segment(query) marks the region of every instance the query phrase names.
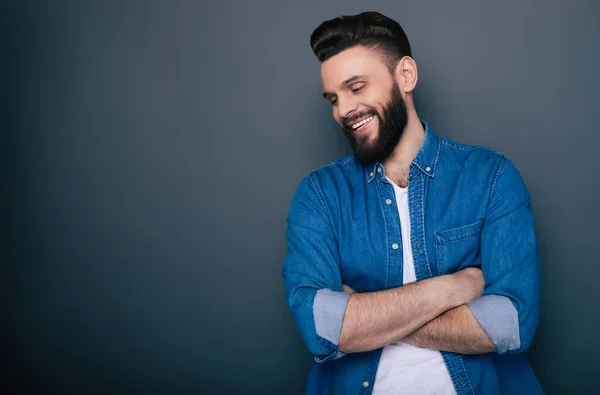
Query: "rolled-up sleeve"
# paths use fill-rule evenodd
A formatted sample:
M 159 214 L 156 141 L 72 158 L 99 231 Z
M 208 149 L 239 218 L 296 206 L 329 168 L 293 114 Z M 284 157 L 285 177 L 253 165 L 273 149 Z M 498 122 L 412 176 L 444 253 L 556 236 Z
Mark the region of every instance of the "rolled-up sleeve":
M 324 362 L 328 360 L 342 357 L 344 354 L 338 351 L 339 341 L 343 319 L 350 295 L 342 291 L 338 246 L 320 187 L 311 174 L 303 179 L 295 192 L 287 219 L 288 226 L 286 236 L 288 248 L 282 270 L 288 305 L 295 325 L 303 341 L 317 362 Z
M 503 157 L 492 185 L 488 209 L 481 234 L 481 256 L 482 268 L 485 280 L 485 287 L 482 297 L 470 303 L 469 307 L 477 321 L 501 354 L 526 351 L 531 345 L 538 324 L 540 305 L 540 288 L 541 266 L 534 228 L 534 219 L 530 202 L 530 195 L 517 169 L 509 159 Z

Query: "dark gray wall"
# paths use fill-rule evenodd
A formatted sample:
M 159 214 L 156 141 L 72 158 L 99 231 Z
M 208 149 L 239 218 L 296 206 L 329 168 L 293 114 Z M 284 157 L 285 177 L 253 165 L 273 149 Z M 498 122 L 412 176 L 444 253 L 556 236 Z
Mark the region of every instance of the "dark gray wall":
M 294 188 L 305 173 L 350 152 L 320 94 L 319 65 L 309 49 L 309 34 L 324 19 L 374 8 L 400 21 L 411 39 L 420 73 L 417 95 L 418 111 L 440 135 L 463 142 L 488 145 L 510 156 L 520 169 L 532 193 L 544 266 L 543 307 L 539 334 L 529 356 L 547 394 L 589 393 L 597 386 L 600 267 L 597 263 L 600 176 L 599 134 L 600 6 L 596 1 L 511 1 L 479 3 L 466 1 L 305 1 L 300 2 L 72 1 L 2 3 L 3 62 L 2 190 L 0 198 L 4 231 L 1 272 L 2 327 L 0 378 L 4 393 L 140 393 L 153 394 L 302 393 L 309 359 L 295 331 L 285 301 L 280 271 L 285 252 L 285 219 Z

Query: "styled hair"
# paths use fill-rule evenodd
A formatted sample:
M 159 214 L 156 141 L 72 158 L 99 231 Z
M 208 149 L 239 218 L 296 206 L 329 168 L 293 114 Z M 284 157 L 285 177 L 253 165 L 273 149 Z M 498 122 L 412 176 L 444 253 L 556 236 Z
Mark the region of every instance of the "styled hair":
M 311 35 L 310 42 L 313 51 L 319 61 L 323 62 L 343 51 L 356 46 L 362 46 L 374 50 L 383 57 L 387 67 L 392 73 L 400 60 L 405 56 L 412 56 L 408 38 L 399 23 L 377 12 L 366 12 L 356 15 L 338 17 L 324 22 L 315 29 Z

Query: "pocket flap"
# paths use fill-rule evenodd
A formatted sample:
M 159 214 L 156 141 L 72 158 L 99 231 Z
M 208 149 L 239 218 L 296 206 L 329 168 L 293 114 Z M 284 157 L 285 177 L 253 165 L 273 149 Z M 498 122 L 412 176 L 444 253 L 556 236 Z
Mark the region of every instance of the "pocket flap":
M 444 244 L 454 242 L 463 239 L 479 235 L 484 221 L 484 217 L 476 222 L 471 224 L 435 233 L 437 244 Z

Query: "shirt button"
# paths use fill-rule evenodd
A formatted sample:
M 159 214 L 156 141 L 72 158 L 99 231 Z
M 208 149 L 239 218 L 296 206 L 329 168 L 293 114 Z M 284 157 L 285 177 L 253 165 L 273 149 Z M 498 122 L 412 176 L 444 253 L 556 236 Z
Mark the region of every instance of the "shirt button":
M 425 170 L 428 172 L 432 171 L 431 170 L 431 169 L 428 165 Z
M 380 172 L 382 171 L 380 167 L 378 167 L 377 170 L 378 173 L 382 173 Z
M 363 387 L 367 388 L 369 386 L 369 382 L 367 381 L 365 381 L 362 383 Z
M 392 204 L 392 200 L 390 199 L 386 199 L 386 201 L 385 201 L 387 205 L 391 205 Z
M 372 177 L 374 174 L 375 173 L 371 172 L 368 174 Z
M 392 245 L 392 249 L 397 250 L 399 247 L 397 243 L 393 243 Z

